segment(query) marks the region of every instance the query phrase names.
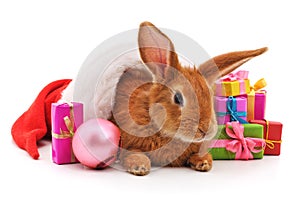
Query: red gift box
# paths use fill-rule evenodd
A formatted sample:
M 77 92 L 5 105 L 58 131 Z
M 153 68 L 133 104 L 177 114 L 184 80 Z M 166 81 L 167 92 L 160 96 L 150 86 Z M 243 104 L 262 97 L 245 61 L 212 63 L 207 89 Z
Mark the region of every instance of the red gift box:
M 250 120 L 249 123 L 260 124 L 264 126 L 264 137 L 266 144 L 265 150 L 264 151 L 264 155 L 280 155 L 281 144 L 282 128 L 283 127 L 282 123 L 273 121 L 261 120 Z

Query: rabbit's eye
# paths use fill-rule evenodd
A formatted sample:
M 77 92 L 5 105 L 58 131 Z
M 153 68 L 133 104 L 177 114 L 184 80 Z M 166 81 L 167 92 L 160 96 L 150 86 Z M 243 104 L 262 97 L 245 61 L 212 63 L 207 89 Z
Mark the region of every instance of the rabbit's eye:
M 183 98 L 181 93 L 177 92 L 176 92 L 174 96 L 174 102 L 179 105 L 182 106 L 183 106 Z

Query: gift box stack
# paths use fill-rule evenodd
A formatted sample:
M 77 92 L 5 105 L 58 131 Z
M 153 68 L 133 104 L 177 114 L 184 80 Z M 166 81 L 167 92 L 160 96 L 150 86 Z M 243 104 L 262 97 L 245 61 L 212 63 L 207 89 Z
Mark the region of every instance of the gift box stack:
M 219 130 L 215 140 L 212 141 L 210 151 L 214 159 L 235 159 L 237 160 L 260 159 L 265 155 L 280 155 L 281 138 L 282 130 L 282 123 L 274 121 L 269 121 L 265 119 L 266 101 L 267 92 L 264 88 L 266 87 L 266 82 L 263 78 L 259 80 L 252 86 L 248 77 L 249 71 L 241 70 L 234 73 L 230 73 L 214 83 L 214 106 Z

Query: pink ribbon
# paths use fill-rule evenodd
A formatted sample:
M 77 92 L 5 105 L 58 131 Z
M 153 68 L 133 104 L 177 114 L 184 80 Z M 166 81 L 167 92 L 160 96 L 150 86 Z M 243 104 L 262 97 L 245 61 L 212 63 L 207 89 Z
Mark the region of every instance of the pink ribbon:
M 230 81 L 243 80 L 248 79 L 248 73 L 250 72 L 243 70 L 239 70 L 241 71 L 237 71 L 236 73 L 230 73 L 225 76 L 222 79 L 221 77 L 221 81 Z
M 265 146 L 265 141 L 262 139 L 256 138 L 244 137 L 244 129 L 243 125 L 238 122 L 227 122 L 226 125 L 226 132 L 228 136 L 232 138 L 233 139 L 216 140 L 212 147 L 225 147 L 226 149 L 227 150 L 231 152 L 236 153 L 235 158 L 236 159 L 240 159 L 244 160 L 253 159 L 253 157 L 252 153 L 257 153 L 262 151 Z M 229 126 L 232 126 L 232 129 L 229 128 Z

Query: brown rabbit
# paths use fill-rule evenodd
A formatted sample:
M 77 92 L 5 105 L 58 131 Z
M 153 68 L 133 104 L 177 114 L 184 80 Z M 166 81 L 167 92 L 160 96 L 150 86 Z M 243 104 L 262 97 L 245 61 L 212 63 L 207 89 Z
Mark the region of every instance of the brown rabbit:
M 117 87 L 112 120 L 121 128 L 121 146 L 120 157 L 121 163 L 126 170 L 135 175 L 147 175 L 150 171 L 151 165 L 158 166 L 189 166 L 194 169 L 200 171 L 209 171 L 212 167 L 212 158 L 208 151 L 209 140 L 213 138 L 217 131 L 217 127 L 212 99 L 213 99 L 211 87 L 216 79 L 227 74 L 237 68 L 250 59 L 265 52 L 268 48 L 263 48 L 255 50 L 228 53 L 212 58 L 198 67 L 183 67 L 179 62 L 172 43 L 169 38 L 152 24 L 148 22 L 144 22 L 140 26 L 138 38 L 140 57 L 144 63 L 135 69 L 128 69 L 121 77 Z

